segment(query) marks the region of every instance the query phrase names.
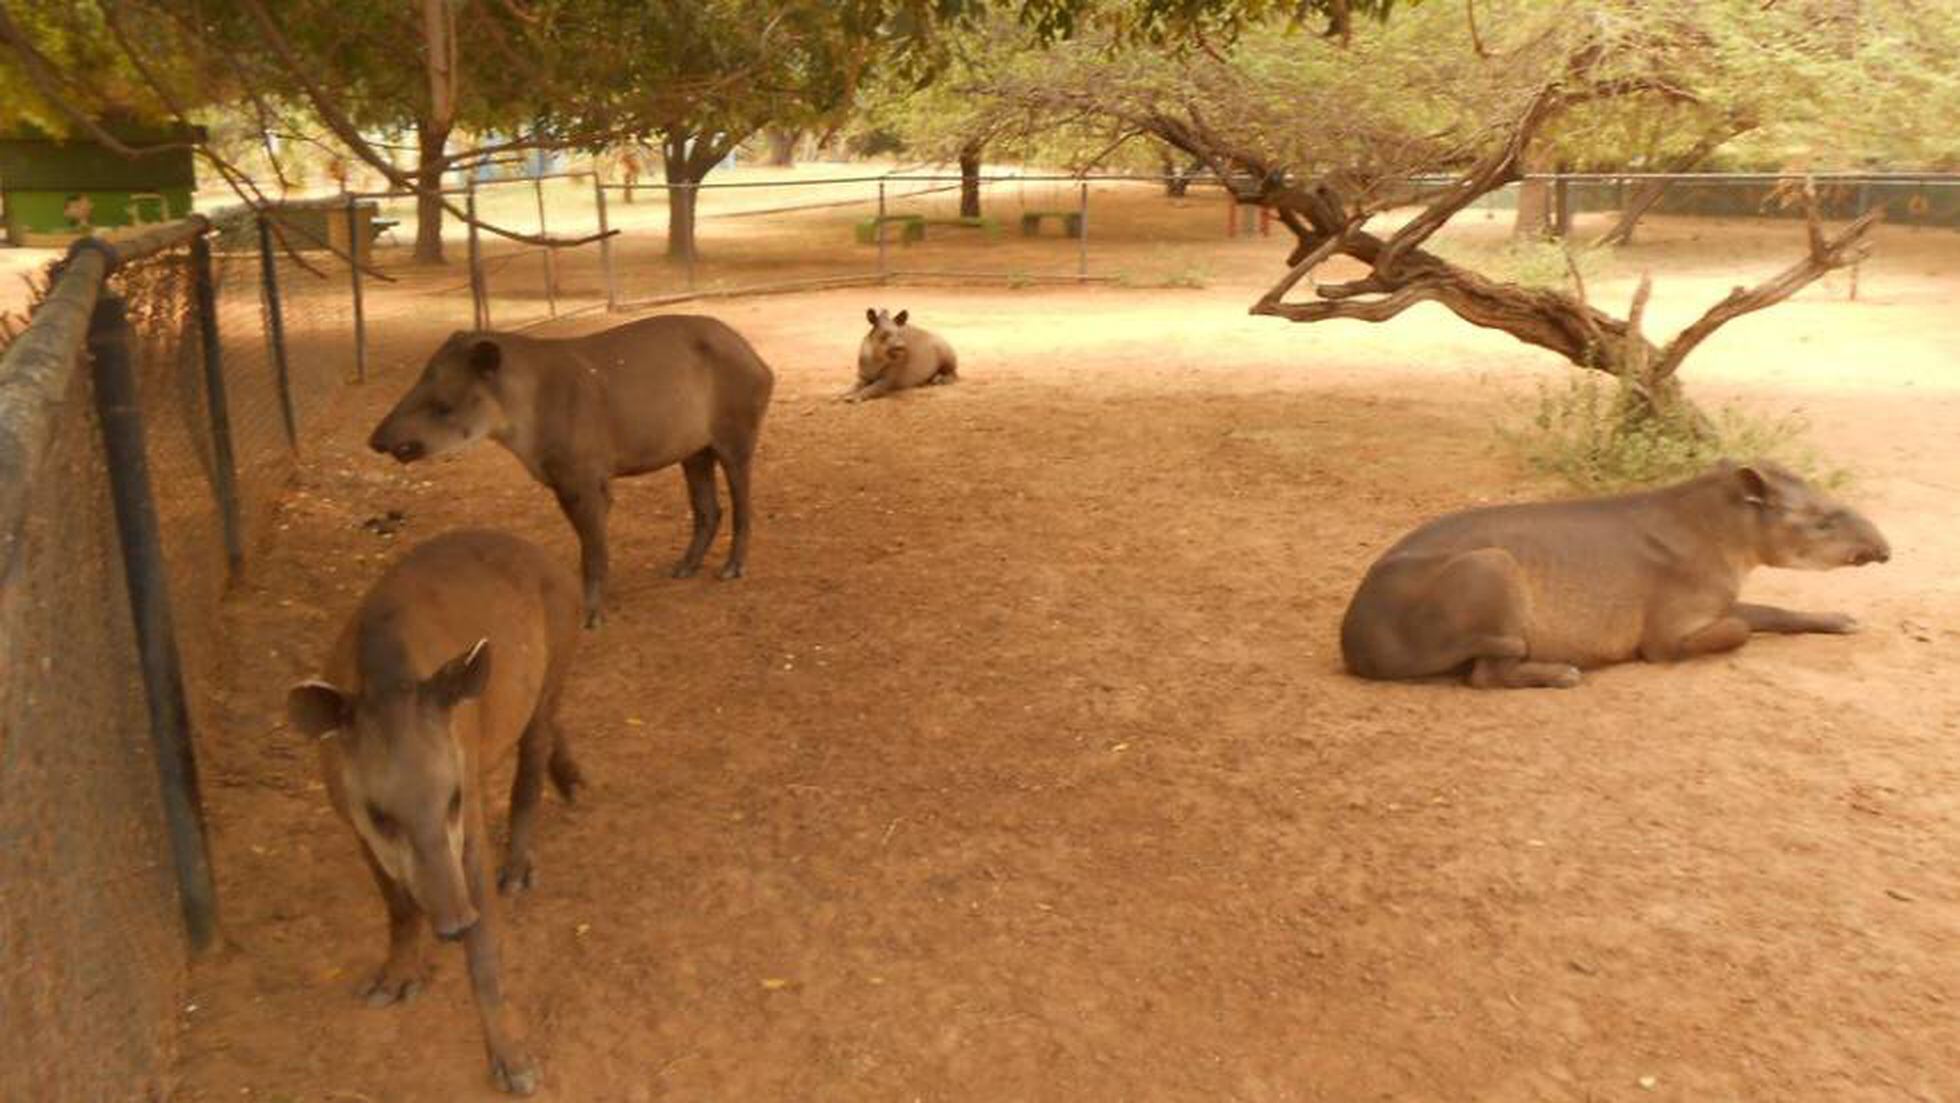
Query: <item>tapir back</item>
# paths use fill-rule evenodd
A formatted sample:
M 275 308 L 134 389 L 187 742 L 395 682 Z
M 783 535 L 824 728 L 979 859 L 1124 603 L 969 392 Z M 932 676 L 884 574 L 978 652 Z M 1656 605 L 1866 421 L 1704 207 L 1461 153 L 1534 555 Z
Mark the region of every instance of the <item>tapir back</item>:
M 328 672 L 329 678 L 357 692 L 406 679 L 421 681 L 480 639 L 492 641 L 491 671 L 483 695 L 457 708 L 456 730 L 488 762 L 502 756 L 516 741 L 544 693 L 562 674 L 579 637 L 580 599 L 576 580 L 534 545 L 510 535 L 487 530 L 462 530 L 438 536 L 410 550 L 376 582 L 342 632 Z

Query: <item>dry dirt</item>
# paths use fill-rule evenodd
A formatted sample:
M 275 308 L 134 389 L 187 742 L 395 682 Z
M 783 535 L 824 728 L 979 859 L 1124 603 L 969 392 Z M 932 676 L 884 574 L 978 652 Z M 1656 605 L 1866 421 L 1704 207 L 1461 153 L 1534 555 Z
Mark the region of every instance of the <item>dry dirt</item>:
M 760 455 L 758 536 L 746 581 L 670 581 L 663 570 L 685 539 L 682 481 L 668 471 L 619 486 L 612 621 L 589 639 L 562 717 L 595 784 L 576 808 L 548 801 L 540 825 L 538 886 L 507 912 L 505 977 L 555 1100 L 1953 1100 L 1960 1081 L 1960 653 L 1960 238 L 1889 230 L 1852 303 L 1840 278 L 1721 332 L 1687 368 L 1701 395 L 1806 411 L 1896 549 L 1890 565 L 1828 574 L 1763 573 L 1754 595 L 1859 616 L 1861 636 L 1763 639 L 1728 657 L 1599 671 L 1571 692 L 1360 683 L 1339 671 L 1334 628 L 1370 557 L 1413 523 L 1453 507 L 1551 492 L 1492 447 L 1491 429 L 1557 362 L 1426 307 L 1387 325 L 1290 326 L 1243 313 L 1284 245 L 1236 242 L 1207 290 L 893 288 L 707 303 L 754 340 L 781 378 Z M 226 611 L 231 668 L 202 747 L 229 950 L 194 970 L 174 1099 L 406 1103 L 492 1098 L 459 950 L 442 947 L 434 989 L 407 1009 L 367 1010 L 350 993 L 384 947 L 384 917 L 348 832 L 331 817 L 305 742 L 280 721 L 285 686 L 314 669 L 360 589 L 403 544 L 463 524 L 495 523 L 574 555 L 549 495 L 494 447 L 407 471 L 363 451 L 360 440 L 451 321 L 397 312 L 374 379 L 329 419 L 263 553 Z M 1797 247 L 1793 229 L 1663 222 L 1593 291 L 1624 304 L 1637 267 L 1660 278 L 1649 326 L 1660 332 Z M 864 305 L 904 306 L 957 344 L 966 382 L 854 408 L 826 401 L 848 383 Z M 409 520 L 391 541 L 360 524 L 392 508 Z

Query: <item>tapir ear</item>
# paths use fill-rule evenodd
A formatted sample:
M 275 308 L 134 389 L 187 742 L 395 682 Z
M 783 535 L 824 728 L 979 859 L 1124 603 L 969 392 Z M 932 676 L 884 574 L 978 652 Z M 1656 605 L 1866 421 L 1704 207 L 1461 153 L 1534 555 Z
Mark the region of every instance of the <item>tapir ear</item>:
M 1770 482 L 1761 471 L 1752 466 L 1740 466 L 1735 469 L 1734 475 L 1742 489 L 1744 501 L 1754 505 L 1763 505 L 1768 503 L 1772 495 Z
M 486 686 L 490 670 L 490 647 L 488 639 L 480 639 L 465 652 L 443 665 L 425 684 L 430 693 L 445 707 L 451 707 L 461 701 L 479 697 Z
M 867 320 L 871 325 L 876 326 L 878 322 L 878 316 L 876 308 L 867 308 L 866 313 Z
M 909 310 L 901 310 L 893 319 L 896 325 L 901 326 L 905 325 L 909 316 Z
M 328 683 L 318 680 L 308 680 L 293 687 L 288 693 L 287 714 L 290 725 L 301 733 L 316 738 L 326 738 L 348 727 L 352 716 L 351 702 L 344 692 Z
M 475 374 L 486 377 L 495 373 L 501 365 L 502 356 L 500 347 L 492 341 L 479 340 L 468 351 L 468 364 Z

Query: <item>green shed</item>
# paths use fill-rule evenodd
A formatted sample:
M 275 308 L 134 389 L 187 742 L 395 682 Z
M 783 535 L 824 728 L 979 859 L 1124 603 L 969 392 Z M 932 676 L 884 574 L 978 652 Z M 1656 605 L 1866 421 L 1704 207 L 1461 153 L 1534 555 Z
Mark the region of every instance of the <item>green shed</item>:
M 193 151 L 187 147 L 129 159 L 86 137 L 57 138 L 31 128 L 0 134 L 0 203 L 4 209 L 7 242 L 17 246 L 58 247 L 98 229 L 147 224 L 184 217 L 191 212 L 195 180 Z M 133 146 L 151 146 L 174 142 L 200 143 L 206 135 L 202 128 L 164 127 L 111 124 L 104 127 L 120 141 Z

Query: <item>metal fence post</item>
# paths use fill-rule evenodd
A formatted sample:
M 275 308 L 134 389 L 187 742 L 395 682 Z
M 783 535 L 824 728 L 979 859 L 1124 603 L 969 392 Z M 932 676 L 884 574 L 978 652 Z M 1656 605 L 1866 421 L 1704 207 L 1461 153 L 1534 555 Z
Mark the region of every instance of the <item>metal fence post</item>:
M 472 177 L 467 183 L 466 194 L 466 211 L 468 219 L 468 258 L 469 280 L 472 294 L 474 328 L 480 331 L 490 329 L 491 318 L 487 287 L 483 268 L 480 238 L 477 222 L 477 213 L 475 181 Z
M 271 347 L 277 387 L 284 424 L 290 445 L 297 449 L 297 423 L 291 388 L 275 255 L 274 233 L 269 215 L 262 209 L 256 217 L 261 256 L 262 293 L 267 337 Z
M 545 287 L 549 315 L 555 319 L 557 315 L 555 296 L 555 249 L 549 244 L 542 246 Z M 533 175 L 533 179 L 540 238 L 548 238 L 548 230 L 542 176 Z
M 105 290 L 91 314 L 87 343 L 93 367 L 94 390 L 150 722 L 164 813 L 188 939 L 194 952 L 208 951 L 216 940 L 216 904 L 182 670 L 172 623 L 159 523 L 150 487 L 137 386 L 129 357 L 130 331 L 123 299 Z
M 699 191 L 697 182 L 688 181 L 681 184 L 684 194 L 688 196 L 687 203 L 689 223 L 685 254 L 687 288 L 691 292 L 697 289 L 697 253 L 699 226 Z
M 601 236 L 599 242 L 606 298 L 606 309 L 609 314 L 618 310 L 617 282 L 604 186 L 598 173 L 593 172 L 593 182 L 598 225 Z
M 359 231 L 358 202 L 351 194 L 347 200 L 346 216 L 348 231 L 353 322 L 353 341 L 357 382 L 366 382 L 365 316 L 361 265 L 363 241 Z
M 877 274 L 881 283 L 888 279 L 887 246 L 885 234 L 886 202 L 886 182 L 881 178 L 878 182 L 877 217 L 874 227 L 877 249 Z
M 238 496 L 235 453 L 222 360 L 221 338 L 217 316 L 216 287 L 208 228 L 191 239 L 192 278 L 214 458 L 214 480 L 229 568 L 235 573 L 244 562 L 243 537 Z
M 1080 183 L 1078 206 L 1078 281 L 1085 280 L 1088 274 L 1088 215 L 1089 183 L 1085 180 Z

